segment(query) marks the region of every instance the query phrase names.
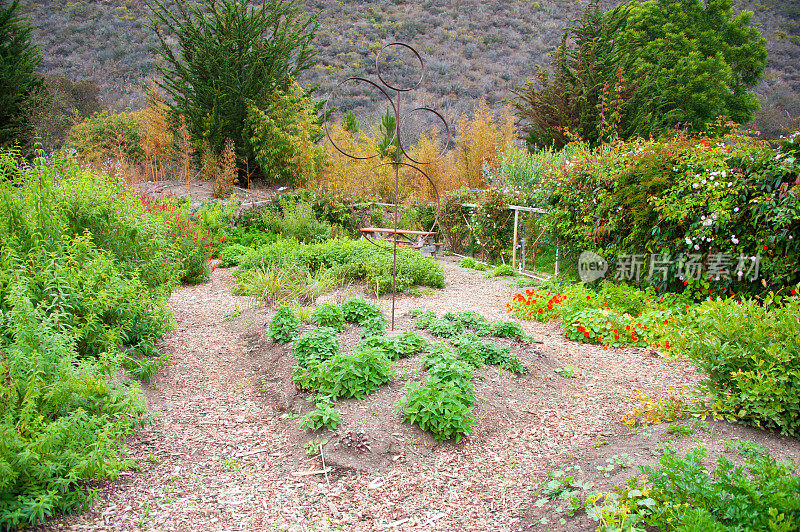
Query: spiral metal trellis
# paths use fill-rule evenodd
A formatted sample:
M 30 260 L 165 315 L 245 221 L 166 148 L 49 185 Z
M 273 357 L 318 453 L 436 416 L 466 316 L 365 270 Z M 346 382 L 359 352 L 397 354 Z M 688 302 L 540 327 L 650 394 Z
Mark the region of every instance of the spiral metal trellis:
M 395 171 L 393 231 L 392 237 L 393 245 L 392 298 L 391 330 L 394 330 L 395 318 L 396 287 L 397 269 L 396 264 L 398 241 L 399 179 L 400 167 L 408 167 L 422 174 L 430 185 L 436 199 L 434 221 L 426 233 L 431 235 L 438 223 L 440 204 L 438 189 L 427 173 L 419 167 L 433 163 L 443 156 L 449 145 L 451 136 L 449 125 L 440 113 L 428 107 L 417 107 L 408 111 L 408 115 L 418 112 L 431 113 L 443 124 L 446 136 L 443 148 L 431 161 L 417 161 L 407 153 L 403 145 L 400 134 L 403 115 L 401 111 L 401 95 L 414 90 L 421 86 L 425 75 L 425 62 L 417 51 L 410 45 L 400 42 L 392 42 L 382 46 L 377 55 L 375 61 L 378 82 L 361 77 L 349 77 L 334 88 L 333 93 L 340 87 L 350 82 L 365 83 L 376 89 L 386 99 L 395 118 L 395 128 L 390 144 L 395 146 L 394 161 L 387 163 L 382 161 L 369 170 L 391 165 Z M 416 82 L 406 87 L 387 82 L 381 68 L 381 59 L 392 46 L 410 51 L 419 63 L 420 74 Z M 380 153 L 367 156 L 360 156 L 346 152 L 337 145 L 331 135 L 326 121 L 325 126 L 326 136 L 336 150 L 345 156 L 353 159 L 364 160 L 380 157 Z M 377 245 L 368 235 L 364 234 L 365 239 Z M 326 116 L 328 110 L 327 106 L 331 98 L 327 99 L 325 107 Z M 389 94 L 394 91 L 394 98 Z M 404 158 L 410 162 L 404 162 Z

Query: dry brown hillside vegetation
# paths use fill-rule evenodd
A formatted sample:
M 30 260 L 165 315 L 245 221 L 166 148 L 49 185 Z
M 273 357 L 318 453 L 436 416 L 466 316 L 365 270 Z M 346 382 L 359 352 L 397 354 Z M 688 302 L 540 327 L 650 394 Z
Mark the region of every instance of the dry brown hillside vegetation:
M 374 75 L 374 58 L 382 43 L 400 40 L 415 46 L 427 60 L 428 74 L 424 88 L 414 95 L 414 102 L 439 107 L 451 121 L 474 107 L 483 96 L 493 105 L 510 96 L 511 91 L 533 75 L 537 65 L 548 65 L 549 55 L 560 41 L 563 29 L 583 13 L 588 1 L 548 0 L 535 1 L 503 0 L 444 0 L 416 2 L 402 0 L 353 1 L 308 0 L 301 3 L 308 12 L 317 13 L 320 25 L 315 42 L 318 50 L 318 63 L 299 80 L 306 85 L 319 84 L 323 95 L 336 83 L 351 75 Z M 140 108 L 145 100 L 142 88 L 156 72 L 151 47 L 157 43 L 146 25 L 147 9 L 141 0 L 119 0 L 60 2 L 30 0 L 24 7 L 35 27 L 34 38 L 45 56 L 41 68 L 48 73 L 98 83 L 104 103 L 113 109 Z M 771 137 L 781 132 L 781 125 L 800 113 L 800 2 L 777 0 L 736 0 L 734 8 L 750 10 L 768 43 L 769 63 L 762 81 L 755 90 L 764 107 L 756 116 L 756 126 Z M 360 117 L 376 116 L 384 111 L 375 99 L 362 93 L 340 103 L 359 112 Z M 623 2 L 604 0 L 599 3 L 607 8 Z

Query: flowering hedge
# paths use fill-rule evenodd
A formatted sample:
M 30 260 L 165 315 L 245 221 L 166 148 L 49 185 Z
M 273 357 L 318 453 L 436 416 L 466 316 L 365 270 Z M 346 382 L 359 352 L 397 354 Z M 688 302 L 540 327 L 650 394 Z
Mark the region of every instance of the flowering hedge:
M 593 150 L 577 150 L 574 157 L 554 169 L 532 193 L 532 201 L 548 208 L 550 212 L 544 219 L 545 224 L 558 235 L 565 246 L 576 251 L 590 250 L 599 253 L 615 267 L 616 257 L 635 254 L 655 254 L 673 259 L 666 275 L 639 279 L 640 284 L 696 296 L 723 293 L 763 294 L 799 282 L 800 244 L 795 236 L 800 232 L 800 134 L 796 132 L 776 144 L 734 133 L 718 139 L 695 139 L 682 135 L 658 141 L 635 140 Z M 697 271 L 708 271 L 715 257 L 724 257 L 729 264 L 721 275 L 686 275 L 687 257 L 703 267 Z M 753 282 L 750 275 L 738 276 L 737 259 L 758 256 L 759 273 Z

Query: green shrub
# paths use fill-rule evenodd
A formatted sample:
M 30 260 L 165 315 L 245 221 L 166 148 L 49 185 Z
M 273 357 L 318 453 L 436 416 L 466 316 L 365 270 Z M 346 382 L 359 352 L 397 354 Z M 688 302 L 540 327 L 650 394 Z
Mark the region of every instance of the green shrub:
M 302 388 L 312 390 L 332 400 L 354 397 L 360 399 L 373 392 L 382 385 L 390 381 L 392 374 L 390 361 L 380 348 L 365 348 L 349 353 L 339 353 L 329 359 L 304 369 L 297 366 L 295 374 L 295 382 Z
M 145 159 L 141 141 L 142 135 L 142 119 L 141 112 L 133 112 L 127 111 L 114 114 L 106 111 L 100 111 L 73 126 L 68 132 L 65 147 L 78 153 L 86 160 L 102 162 L 109 158 L 120 157 L 134 163 L 141 163 Z
M 341 306 L 334 304 L 325 304 L 316 308 L 312 313 L 310 317 L 310 321 L 320 326 L 332 328 L 338 332 L 343 330 L 344 324 L 344 315 Z
M 362 336 L 367 337 L 369 336 L 384 335 L 386 331 L 387 319 L 381 314 L 367 318 L 363 321 L 362 330 Z
M 340 415 L 338 410 L 327 400 L 323 400 L 316 402 L 316 409 L 303 416 L 300 422 L 300 428 L 308 428 L 312 430 L 317 430 L 324 427 L 330 430 L 335 430 L 340 422 Z
M 792 436 L 800 436 L 800 296 L 786 298 L 782 305 L 767 309 L 752 300 L 709 300 L 697 307 L 684 327 L 685 338 L 676 340 L 676 348 L 688 355 L 707 376 L 700 384 L 700 389 L 710 394 L 711 398 L 744 422 Z
M 460 263 L 459 261 L 459 266 L 466 268 L 475 268 L 476 264 L 477 264 L 474 258 L 468 257 L 461 259 Z
M 407 388 L 407 395 L 400 400 L 397 407 L 402 410 L 406 422 L 415 423 L 423 429 L 431 432 L 437 440 L 442 441 L 453 438 L 458 442 L 462 437 L 472 434 L 476 420 L 472 410 L 475 397 L 471 386 L 467 389 L 456 383 L 431 379 L 423 385 L 416 383 L 410 383 Z
M 354 297 L 349 299 L 342 304 L 342 310 L 344 314 L 344 319 L 351 323 L 362 325 L 366 319 L 382 315 L 380 308 L 375 304 L 368 301 L 360 297 Z
M 231 244 L 222 248 L 220 252 L 220 259 L 218 265 L 222 268 L 227 268 L 233 266 L 237 266 L 241 260 L 251 249 L 241 244 Z
M 147 416 L 142 392 L 120 367 L 129 369 L 133 375 L 147 381 L 166 361 L 154 346 L 170 326 L 166 298 L 178 279 L 177 256 L 168 236 L 169 226 L 162 218 L 109 180 L 81 171 L 73 161 L 56 157 L 23 165 L 12 156 L 0 153 L 0 443 L 0 530 L 35 524 L 57 513 L 64 513 L 91 503 L 97 492 L 86 479 L 111 478 L 134 464 L 123 456 L 126 437 Z
M 519 323 L 512 321 L 502 321 L 496 323 L 491 326 L 491 336 L 500 337 L 510 337 L 524 340 L 526 337 L 524 330 Z
M 666 448 L 656 467 L 644 466 L 640 468 L 647 477 L 647 484 L 633 478 L 628 488 L 618 488 L 602 507 L 595 505 L 587 508 L 587 515 L 611 527 L 624 524 L 642 529 L 667 530 L 796 530 L 800 524 L 800 477 L 785 464 L 778 463 L 768 453 L 751 455 L 743 466 L 736 466 L 723 455 L 718 457 L 716 470 L 712 473 L 704 462 L 706 452 L 704 448 L 694 448 L 681 459 L 672 449 Z
M 304 368 L 314 366 L 321 362 L 329 359 L 339 353 L 340 343 L 335 329 L 328 327 L 320 327 L 302 334 L 291 343 L 291 350 L 299 365 Z
M 496 266 L 493 270 L 491 274 L 493 277 L 504 276 L 512 276 L 516 275 L 516 272 L 512 266 L 507 264 L 503 264 Z
M 296 336 L 300 326 L 300 321 L 295 314 L 293 308 L 286 306 L 282 306 L 276 312 L 269 325 L 268 335 L 275 343 L 287 343 L 292 341 Z

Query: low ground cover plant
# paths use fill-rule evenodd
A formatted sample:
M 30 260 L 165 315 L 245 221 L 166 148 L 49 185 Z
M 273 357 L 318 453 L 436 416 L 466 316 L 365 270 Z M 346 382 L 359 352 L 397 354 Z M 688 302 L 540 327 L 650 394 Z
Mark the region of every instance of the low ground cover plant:
M 602 503 L 595 502 L 587 507 L 587 514 L 600 524 L 600 530 L 618 530 L 623 526 L 630 530 L 744 530 L 795 530 L 800 524 L 800 477 L 789 464 L 778 462 L 767 453 L 752 453 L 742 466 L 736 466 L 724 455 L 719 456 L 713 474 L 704 462 L 706 452 L 704 448 L 695 448 L 682 457 L 668 446 L 655 467 L 639 466 L 645 480 L 633 478 L 627 487 L 621 487 L 605 497 Z

